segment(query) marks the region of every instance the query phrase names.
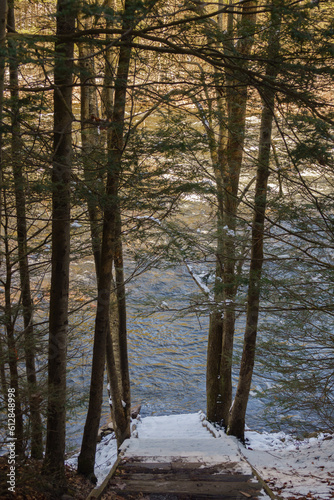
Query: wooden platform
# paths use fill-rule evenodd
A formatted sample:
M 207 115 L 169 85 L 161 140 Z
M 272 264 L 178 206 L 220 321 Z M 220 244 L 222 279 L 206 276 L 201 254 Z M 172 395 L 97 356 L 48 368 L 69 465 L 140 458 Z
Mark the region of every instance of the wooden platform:
M 235 463 L 228 463 L 209 465 L 179 461 L 164 462 L 160 463 L 144 461 L 138 458 L 124 458 L 120 462 L 114 474 L 100 498 L 107 500 L 119 500 L 123 499 L 132 500 L 138 499 L 145 500 L 212 500 L 216 499 L 235 500 L 257 499 L 261 490 L 261 484 L 250 474 L 244 474 L 237 471 Z
M 127 440 L 121 445 L 117 461 L 103 483 L 91 493 L 87 500 L 100 499 L 109 500 L 254 500 L 265 497 L 264 490 L 271 499 L 276 499 L 260 476 L 254 477 L 256 473 L 241 452 L 237 440 L 221 433 L 218 438 L 214 438 L 203 424 L 200 416 L 196 415 L 190 422 L 186 418 L 184 426 L 179 424 L 178 416 L 161 418 L 161 426 L 153 419 L 147 421 L 147 428 L 141 429 L 138 437 L 134 436 Z M 167 418 L 174 418 L 173 425 L 178 430 L 169 435 Z

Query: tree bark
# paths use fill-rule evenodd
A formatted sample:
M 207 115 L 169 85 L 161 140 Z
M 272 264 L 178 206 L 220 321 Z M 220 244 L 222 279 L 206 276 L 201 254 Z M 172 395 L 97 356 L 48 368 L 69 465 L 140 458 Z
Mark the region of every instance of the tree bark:
M 92 121 L 92 117 L 99 118 L 99 113 L 97 99 L 97 91 L 95 85 L 95 66 L 94 55 L 90 45 L 83 43 L 79 43 L 80 72 L 80 87 L 81 97 L 80 101 L 81 109 L 81 127 L 82 157 L 85 185 L 87 192 L 87 204 L 90 223 L 91 239 L 97 277 L 99 273 L 101 246 L 102 228 L 102 212 L 99 206 L 99 201 L 103 192 L 102 186 L 103 176 L 102 167 L 97 157 L 96 152 L 103 148 L 103 142 L 97 126 Z M 87 19 L 83 19 L 81 15 L 78 20 L 81 29 L 88 29 L 91 27 Z
M 3 117 L 4 80 L 5 72 L 5 62 L 6 58 L 4 56 L 0 58 L 0 240 L 1 242 L 2 224 L 3 202 L 3 135 L 2 131 Z M 3 54 L 6 48 L 6 31 L 7 9 L 8 9 L 7 0 L 2 0 L 0 3 L 0 49 Z M 1 387 L 7 405 L 7 386 L 5 369 L 4 346 L 0 337 L 0 369 Z M 3 260 L 3 252 L 0 248 L 0 268 Z
M 222 154 L 222 172 L 224 188 L 224 211 L 222 216 L 224 231 L 221 235 L 223 251 L 223 298 L 224 310 L 220 381 L 222 402 L 221 409 L 221 418 L 226 429 L 232 401 L 232 363 L 235 327 L 235 303 L 238 284 L 238 279 L 236 271 L 236 265 L 238 258 L 236 250 L 236 234 L 239 181 L 243 157 L 246 111 L 248 95 L 247 87 L 243 82 L 241 73 L 237 70 L 226 73 L 226 93 L 228 137 L 225 151 Z M 243 69 L 248 63 L 248 58 L 251 52 L 253 44 L 253 32 L 256 21 L 256 15 L 253 11 L 257 1 L 251 0 L 243 4 L 241 19 L 237 31 L 238 40 L 236 50 L 240 59 L 239 65 Z M 228 33 L 233 34 L 233 14 L 228 14 Z M 225 45 L 225 51 L 231 54 L 234 50 L 228 41 Z
M 27 234 L 26 205 L 25 182 L 22 170 L 21 144 L 19 118 L 19 98 L 18 65 L 16 51 L 16 42 L 10 39 L 8 43 L 11 55 L 9 60 L 10 72 L 12 140 L 11 149 L 12 163 L 15 191 L 17 230 L 18 254 L 22 301 L 24 330 L 24 346 L 29 405 L 30 409 L 31 429 L 30 440 L 31 438 L 31 454 L 32 458 L 41 459 L 43 455 L 42 424 L 39 406 L 40 404 L 40 398 L 38 394 L 37 379 L 35 364 L 35 357 L 33 317 L 33 301 L 31 296 L 29 267 L 28 263 Z M 11 1 L 8 11 L 8 32 L 15 32 L 15 16 L 13 3 Z
M 99 113 L 97 107 L 96 90 L 94 86 L 95 77 L 94 66 L 94 57 L 87 46 L 81 44 L 79 48 L 80 57 L 83 62 L 81 77 L 81 116 L 82 126 L 81 130 L 84 168 L 85 182 L 88 191 L 87 202 L 90 221 L 91 236 L 97 281 L 99 281 L 101 262 L 101 228 L 100 223 L 103 217 L 103 212 L 97 201 L 102 199 L 102 192 L 96 192 L 98 186 L 102 186 L 103 177 L 98 167 L 93 170 L 92 166 L 96 160 L 95 154 L 98 147 L 102 147 L 101 137 L 98 133 L 98 128 L 90 123 L 90 116 L 98 117 Z M 116 435 L 119 445 L 122 441 L 122 430 L 126 426 L 122 400 L 124 401 L 122 385 L 120 344 L 119 340 L 120 332 L 119 309 L 115 282 L 112 276 L 111 286 L 106 351 L 106 363 L 112 399 L 111 410 L 111 415 L 115 428 Z M 112 121 L 113 95 L 109 87 L 113 78 L 109 53 L 112 49 L 107 49 L 106 54 L 106 59 L 104 105 L 109 115 L 105 115 L 110 122 Z M 119 406 L 119 412 L 114 409 Z M 118 420 L 114 417 L 118 414 Z M 90 195 L 93 190 L 94 194 Z
M 275 91 L 268 88 L 262 92 L 263 111 L 262 109 L 257 175 L 254 204 L 254 213 L 252 227 L 252 244 L 247 303 L 247 316 L 241 365 L 237 389 L 229 423 L 228 433 L 244 441 L 245 418 L 255 359 L 256 341 L 258 326 L 261 284 L 261 276 L 263 264 L 263 254 L 265 218 L 267 199 L 267 187 L 270 170 L 270 153 L 273 117 L 274 117 Z M 265 75 L 274 81 L 277 76 L 279 68 L 277 61 L 279 53 L 279 38 L 280 22 L 277 18 L 278 15 L 274 6 L 272 13 L 271 31 L 268 48 L 268 61 Z
M 121 400 L 125 401 L 123 392 L 121 350 L 120 340 L 123 327 L 122 324 L 125 316 L 122 313 L 119 300 L 119 288 L 122 284 L 116 283 L 117 279 L 117 252 L 116 248 L 118 239 L 121 238 L 121 219 L 119 214 L 115 227 L 116 231 L 120 233 L 115 235 L 115 246 L 114 265 L 115 279 L 111 291 L 111 298 L 109 320 L 110 331 L 108 335 L 107 346 L 108 355 L 107 356 L 107 368 L 111 390 L 111 395 L 113 403 L 112 412 L 112 416 L 115 428 L 117 439 L 121 439 L 123 425 L 123 409 L 119 406 L 120 413 L 115 409 L 115 405 L 121 405 Z M 104 87 L 102 97 L 103 97 L 103 111 L 105 118 L 112 123 L 115 100 L 115 69 L 113 66 L 114 48 L 109 47 L 105 54 L 105 70 Z M 113 391 L 113 386 L 115 389 L 115 381 L 111 379 L 113 373 L 116 378 L 118 385 L 118 392 Z M 109 145 L 112 140 L 112 128 L 110 128 L 107 133 Z M 108 0 L 108 6 L 115 9 L 116 4 L 115 0 Z M 114 20 L 107 20 L 107 26 L 110 30 L 114 24 Z M 107 43 L 112 44 L 112 37 L 107 35 Z M 116 415 L 118 415 L 120 428 L 118 429 L 117 419 Z M 120 248 L 122 254 L 122 244 L 120 239 Z M 126 330 L 126 321 L 125 323 L 125 332 Z M 113 353 L 110 352 L 112 347 Z
M 237 390 L 230 417 L 228 432 L 244 441 L 245 416 L 250 389 L 255 357 L 255 352 L 260 296 L 260 284 L 263 261 L 263 238 L 266 203 L 266 195 L 269 172 L 269 164 L 271 133 L 273 109 L 266 106 L 262 113 L 260 140 L 260 153 L 255 194 L 254 216 L 252 228 L 252 245 L 247 304 L 247 313 L 246 326 L 240 372 Z
M 21 457 L 24 453 L 24 434 L 23 417 L 21 399 L 21 392 L 19 384 L 18 356 L 17 345 L 15 335 L 15 321 L 11 295 L 13 270 L 10 258 L 11 254 L 9 243 L 9 219 L 7 209 L 7 203 L 6 190 L 3 194 L 4 212 L 3 222 L 4 226 L 5 256 L 6 270 L 6 279 L 4 284 L 5 294 L 4 321 L 7 339 L 8 358 L 10 386 L 11 389 L 15 390 L 15 452 Z
M 3 200 L 3 133 L 2 129 L 3 123 L 3 111 L 4 89 L 5 65 L 5 59 L 4 54 L 6 50 L 6 28 L 7 18 L 8 4 L 7 0 L 0 0 L 0 50 L 3 55 L 0 58 L 0 234 L 1 236 L 2 224 Z M 0 267 L 2 263 L 2 253 L 0 250 Z
M 226 392 L 226 387 L 222 386 L 220 378 L 222 358 L 223 326 L 224 321 L 222 305 L 224 293 L 223 290 L 223 278 L 224 274 L 223 257 L 224 223 L 223 225 L 224 203 L 224 199 L 223 172 L 226 167 L 223 166 L 226 159 L 223 154 L 226 149 L 227 133 L 226 126 L 225 103 L 221 94 L 217 91 L 216 96 L 219 124 L 218 138 L 216 140 L 213 130 L 213 126 L 210 122 L 209 144 L 216 185 L 217 208 L 217 238 L 216 261 L 216 274 L 214 290 L 214 298 L 215 306 L 210 315 L 207 358 L 207 378 L 206 382 L 207 392 L 207 417 L 211 421 L 221 424 L 224 419 L 223 409 L 222 394 Z
M 102 113 L 103 117 L 110 120 L 112 116 L 114 97 L 115 70 L 113 60 L 115 53 L 115 49 L 112 45 L 112 41 L 113 39 L 112 35 L 106 35 L 106 41 L 108 45 L 105 55 L 105 67 L 104 84 L 102 92 Z M 112 9 L 116 10 L 116 0 L 106 0 L 106 6 Z M 112 19 L 106 19 L 106 25 L 107 29 L 111 29 L 114 27 L 115 21 Z
M 72 82 L 73 60 L 73 42 L 57 41 L 55 45 L 54 94 L 54 150 L 52 176 L 53 191 L 52 196 L 52 264 L 50 298 L 49 327 L 48 380 L 47 434 L 44 467 L 44 473 L 50 473 L 58 479 L 61 486 L 65 481 L 64 465 L 65 443 L 66 401 L 66 364 L 68 321 L 69 265 L 70 253 L 70 190 L 72 143 L 71 131 L 72 117 Z M 76 16 L 74 4 L 65 0 L 58 0 L 57 9 L 57 35 L 72 34 L 75 28 L 75 20 Z
M 89 477 L 95 483 L 94 468 L 96 445 L 101 411 L 104 373 L 104 367 L 109 323 L 112 276 L 112 268 L 118 246 L 117 241 L 118 230 L 119 196 L 119 183 L 121 171 L 121 163 L 124 145 L 124 126 L 126 95 L 131 54 L 130 42 L 131 36 L 127 34 L 123 36 L 124 45 L 120 47 L 118 67 L 115 83 L 115 93 L 110 132 L 108 136 L 108 166 L 106 192 L 106 200 L 104 208 L 100 271 L 98 283 L 98 298 L 93 351 L 91 383 L 89 404 L 80 454 L 78 458 L 78 472 Z M 134 8 L 133 0 L 126 0 L 123 17 L 123 27 L 125 34 L 129 29 L 133 21 Z M 115 401 L 114 412 L 115 420 L 119 409 L 123 414 L 123 409 L 118 408 L 119 402 Z M 124 429 L 123 439 L 129 435 L 129 429 Z
M 119 373 L 122 390 L 122 398 L 118 407 L 118 411 L 114 411 L 115 422 L 119 432 L 120 438 L 120 443 L 130 436 L 131 399 L 128 356 L 127 339 L 126 295 L 125 291 L 124 276 L 123 251 L 122 244 L 122 224 L 119 204 L 116 213 L 116 230 L 115 253 L 114 263 L 115 267 L 116 291 L 117 298 L 119 326 L 118 331 L 119 358 L 120 368 Z M 123 408 L 123 401 L 125 405 Z
M 217 244 L 215 297 L 216 309 L 211 313 L 209 331 L 209 343 L 207 365 L 207 410 L 208 418 L 227 427 L 232 400 L 232 361 L 235 326 L 235 301 L 238 286 L 236 268 L 237 260 L 235 234 L 237 218 L 239 180 L 243 155 L 247 98 L 247 86 L 242 83 L 242 74 L 236 63 L 236 69 L 225 73 L 225 91 L 217 83 L 217 105 L 219 112 L 219 140 L 217 146 L 217 160 L 214 167 L 217 189 L 218 208 L 217 223 Z M 242 17 L 235 35 L 234 30 L 233 11 L 227 15 L 227 35 L 224 44 L 224 51 L 229 55 L 237 53 L 239 60 L 238 64 L 241 69 L 247 65 L 247 59 L 252 49 L 253 41 L 253 32 L 256 20 L 254 9 L 256 1 L 251 0 L 243 4 Z M 223 27 L 223 19 L 219 18 L 219 27 Z M 237 37 L 238 41 L 235 48 L 233 40 Z
M 120 249 L 115 251 L 114 260 L 115 276 L 118 281 L 117 286 L 112 276 L 110 296 L 109 317 L 106 351 L 106 362 L 112 400 L 111 413 L 119 446 L 123 440 L 124 429 L 129 428 L 130 410 L 129 381 L 129 375 L 127 363 L 126 316 L 125 304 L 121 292 L 124 286 L 121 233 L 121 220 L 119 215 L 116 225 L 117 234 L 114 239 L 119 242 L 114 246 Z M 96 188 L 96 180 L 102 178 L 97 169 L 92 170 L 91 166 L 94 161 L 94 152 L 101 141 L 97 132 L 97 127 L 91 128 L 91 125 L 87 124 L 91 115 L 98 117 L 98 111 L 96 107 L 96 92 L 94 86 L 94 65 L 93 56 L 89 54 L 89 48 L 81 45 L 80 52 L 85 65 L 83 74 L 84 78 L 81 79 L 81 108 L 82 130 L 82 141 L 85 177 L 85 181 L 89 190 Z M 88 197 L 87 201 L 90 220 L 92 243 L 97 279 L 99 281 L 101 257 L 101 235 L 99 223 L 103 216 L 101 208 L 96 202 L 96 197 Z M 112 122 L 114 104 L 113 99 L 114 93 L 112 89 L 112 84 L 114 77 L 111 65 L 112 58 L 110 54 L 112 50 L 108 48 L 105 55 L 106 61 L 105 67 L 104 98 L 105 116 L 110 123 Z M 122 405 L 122 401 L 129 401 L 125 411 Z M 91 86 L 86 86 L 88 81 Z

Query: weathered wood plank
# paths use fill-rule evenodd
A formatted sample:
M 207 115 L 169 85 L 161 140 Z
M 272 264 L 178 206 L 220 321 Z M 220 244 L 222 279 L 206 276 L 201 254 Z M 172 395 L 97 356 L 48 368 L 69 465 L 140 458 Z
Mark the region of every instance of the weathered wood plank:
M 109 486 L 109 491 L 113 491 L 116 493 L 133 493 L 140 492 L 146 494 L 171 493 L 175 494 L 202 495 L 206 495 L 208 499 L 212 495 L 221 495 L 224 499 L 224 495 L 228 498 L 235 498 L 239 495 L 241 491 L 250 494 L 250 498 L 255 497 L 258 493 L 257 483 L 250 483 L 246 481 L 241 481 L 237 483 L 234 481 L 204 481 L 178 480 L 162 479 L 158 480 L 130 479 L 123 480 L 116 478 Z
M 226 470 L 232 473 L 239 473 L 236 469 L 239 463 L 235 462 L 227 462 L 211 465 L 206 465 L 201 462 L 191 462 L 179 461 L 170 462 L 172 469 L 176 469 L 180 468 L 185 469 L 197 469 L 209 471 L 213 471 Z
M 122 458 L 115 474 L 110 480 L 101 498 L 105 500 L 215 500 L 234 500 L 257 499 L 262 488 L 259 482 L 255 480 L 251 472 L 244 474 L 237 469 L 240 464 L 233 462 L 219 463 L 207 465 L 199 462 L 186 462 L 181 459 L 168 462 L 154 462 L 152 457 L 150 462 L 141 461 L 143 457 L 132 457 L 128 459 Z
M 254 477 L 250 475 L 242 475 L 220 474 L 220 473 L 213 475 L 202 473 L 202 474 L 195 471 L 180 471 L 169 473 L 160 473 L 156 472 L 152 473 L 137 472 L 139 471 L 132 472 L 124 470 L 118 470 L 115 476 L 117 480 L 130 481 L 128 480 L 137 481 L 190 481 L 213 482 L 246 482 Z
M 210 498 L 205 494 L 198 494 L 194 495 L 184 494 L 175 494 L 171 493 L 163 494 L 152 494 L 136 493 L 132 494 L 123 492 L 117 494 L 113 492 L 110 492 L 105 494 L 102 498 L 102 500 L 247 500 L 247 498 L 243 492 L 236 492 L 233 496 L 229 495 L 210 495 Z M 250 496 L 251 500 L 259 500 L 259 496 Z
M 159 471 L 163 470 L 167 470 L 171 471 L 172 469 L 172 465 L 169 461 L 168 463 L 152 462 L 129 461 L 125 461 L 123 460 L 120 464 L 119 468 L 122 469 L 125 467 L 129 470 L 134 470 L 142 471 L 144 470 L 161 472 Z
M 169 462 L 150 462 L 140 461 L 140 459 L 135 459 L 125 460 L 123 459 L 120 463 L 119 468 L 124 468 L 134 470 L 143 471 L 147 469 L 158 472 L 161 470 L 193 470 L 207 471 L 207 473 L 219 473 L 223 471 L 227 473 L 238 474 L 240 473 L 237 468 L 238 464 L 235 462 L 228 462 L 219 464 L 211 465 L 206 465 L 200 462 L 187 462 L 183 461 Z

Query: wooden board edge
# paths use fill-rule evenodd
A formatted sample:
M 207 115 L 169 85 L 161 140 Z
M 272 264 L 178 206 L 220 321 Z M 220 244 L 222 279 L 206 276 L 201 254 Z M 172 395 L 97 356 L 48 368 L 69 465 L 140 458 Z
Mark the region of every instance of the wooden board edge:
M 104 491 L 107 487 L 109 480 L 113 477 L 120 462 L 123 457 L 120 453 L 111 469 L 106 477 L 99 487 L 93 489 L 87 497 L 86 500 L 96 499 L 100 499 Z
M 268 485 L 257 470 L 256 469 L 249 461 L 243 453 L 239 443 L 238 442 L 238 446 L 239 452 L 241 456 L 250 467 L 254 476 L 255 477 L 256 477 L 259 482 L 266 493 L 271 499 L 272 500 L 285 500 L 280 496 L 275 494 Z
M 285 500 L 280 496 L 275 494 L 268 485 L 257 470 L 248 462 L 252 470 L 253 474 L 258 480 L 261 485 L 269 497 L 273 500 Z

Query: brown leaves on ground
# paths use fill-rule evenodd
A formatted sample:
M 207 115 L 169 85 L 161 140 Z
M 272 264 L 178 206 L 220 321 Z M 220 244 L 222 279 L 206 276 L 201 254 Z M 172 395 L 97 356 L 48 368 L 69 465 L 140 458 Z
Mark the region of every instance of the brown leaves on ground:
M 73 498 L 77 500 L 84 500 L 93 488 L 92 482 L 79 474 L 73 469 L 67 466 L 65 471 L 67 483 L 67 490 L 60 494 L 57 484 L 53 484 L 50 478 L 41 474 L 42 464 L 42 460 L 26 459 L 23 461 L 16 461 L 15 472 L 15 493 L 10 492 L 7 487 L 11 486 L 6 482 L 10 479 L 7 475 L 9 471 L 8 461 L 6 456 L 0 458 L 0 499 L 37 500 L 59 500 L 63 497 L 64 500 L 69 500 Z
M 298 496 L 300 495 L 294 496 L 295 495 L 287 497 L 287 500 L 319 500 L 319 496 L 315 496 L 311 493 L 309 493 L 305 496 Z M 333 495 L 332 493 L 330 498 L 334 498 L 334 493 Z
M 291 488 L 292 484 L 284 483 L 279 486 L 280 487 L 276 486 L 277 478 L 273 478 L 264 480 L 268 485 L 272 491 L 276 494 L 281 496 L 283 494 L 287 495 L 286 488 Z M 296 493 L 286 497 L 285 496 L 286 500 L 319 500 L 319 495 L 311 492 L 309 492 L 305 495 Z M 330 478 L 326 480 L 324 479 L 319 481 L 322 483 L 327 484 L 330 486 L 334 486 L 334 481 Z M 326 500 L 334 499 L 334 491 L 329 491 L 326 497 Z M 324 493 L 321 498 L 325 499 Z M 332 473 L 328 473 L 329 476 L 332 476 Z M 324 468 L 322 465 L 318 468 Z

